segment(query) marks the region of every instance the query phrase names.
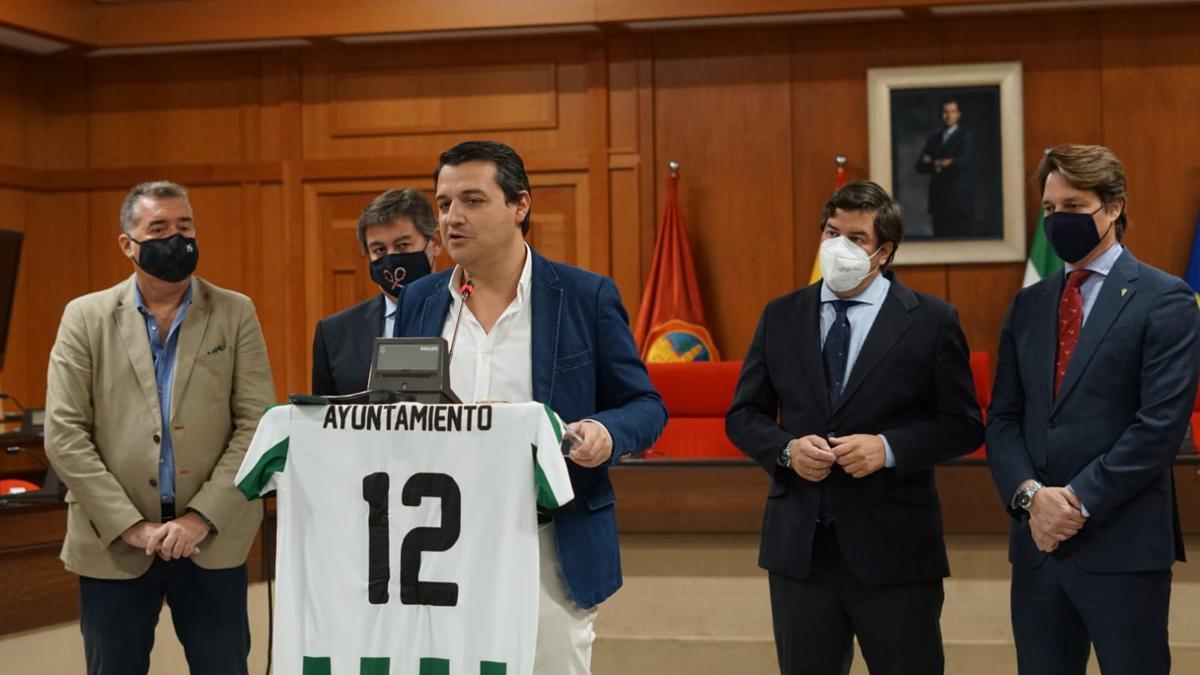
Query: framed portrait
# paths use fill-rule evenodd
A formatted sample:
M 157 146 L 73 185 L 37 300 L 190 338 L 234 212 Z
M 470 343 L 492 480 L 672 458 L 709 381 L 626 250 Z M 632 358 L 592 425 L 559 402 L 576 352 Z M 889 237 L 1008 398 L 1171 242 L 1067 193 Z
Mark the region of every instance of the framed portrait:
M 885 188 L 905 208 L 905 237 L 896 255 L 896 264 L 941 264 L 1022 261 L 1026 258 L 1025 244 L 1022 67 L 1018 62 L 868 69 L 869 140 L 871 179 Z

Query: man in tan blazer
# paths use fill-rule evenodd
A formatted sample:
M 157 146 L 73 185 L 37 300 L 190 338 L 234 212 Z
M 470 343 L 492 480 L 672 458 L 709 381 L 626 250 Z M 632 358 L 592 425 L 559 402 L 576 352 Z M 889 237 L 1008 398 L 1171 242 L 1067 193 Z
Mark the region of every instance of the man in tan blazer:
M 234 479 L 263 410 L 275 397 L 262 331 L 250 299 L 193 276 L 198 256 L 195 227 L 185 189 L 170 182 L 136 185 L 123 202 L 118 240 L 122 253 L 133 262 L 134 275 L 114 287 L 78 298 L 66 306 L 49 363 L 44 448 L 68 489 L 68 529 L 61 556 L 68 570 L 80 575 L 81 623 L 89 675 L 147 673 L 156 622 L 166 599 L 193 675 L 245 673 L 250 640 L 246 608 L 246 557 L 262 517 L 260 501 L 247 502 L 234 487 Z

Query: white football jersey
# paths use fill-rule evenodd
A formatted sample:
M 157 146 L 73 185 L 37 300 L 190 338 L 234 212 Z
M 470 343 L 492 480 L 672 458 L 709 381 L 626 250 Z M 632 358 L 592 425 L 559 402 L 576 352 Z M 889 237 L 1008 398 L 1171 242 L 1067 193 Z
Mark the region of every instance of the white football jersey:
M 480 405 L 430 405 L 408 403 L 387 405 L 277 406 L 265 412 L 235 481 L 248 500 L 277 489 L 276 606 L 273 655 L 274 672 L 289 675 L 526 675 L 532 672 L 538 615 L 539 577 L 537 505 L 553 510 L 574 498 L 561 448 L 562 422 L 550 408 L 539 403 Z

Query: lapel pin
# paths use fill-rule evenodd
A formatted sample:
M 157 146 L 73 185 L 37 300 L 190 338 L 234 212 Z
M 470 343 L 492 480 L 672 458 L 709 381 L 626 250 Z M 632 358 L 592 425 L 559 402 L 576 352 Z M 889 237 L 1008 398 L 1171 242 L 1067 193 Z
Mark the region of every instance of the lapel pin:
M 1127 288 L 1122 288 L 1120 292 L 1122 298 L 1123 297 L 1125 296 L 1127 292 Z

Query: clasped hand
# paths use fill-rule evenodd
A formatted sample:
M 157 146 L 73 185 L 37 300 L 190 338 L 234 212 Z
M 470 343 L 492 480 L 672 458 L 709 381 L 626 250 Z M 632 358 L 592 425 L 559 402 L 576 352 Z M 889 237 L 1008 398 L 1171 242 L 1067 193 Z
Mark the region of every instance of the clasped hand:
M 1043 487 L 1036 492 L 1028 509 L 1030 529 L 1035 544 L 1040 551 L 1047 553 L 1052 552 L 1063 542 L 1077 534 L 1087 521 L 1082 512 L 1081 502 L 1075 493 L 1067 488 Z
M 790 467 L 802 478 L 811 482 L 819 482 L 828 477 L 835 462 L 854 478 L 861 478 L 876 472 L 884 466 L 886 456 L 882 437 L 870 434 L 857 434 L 849 436 L 824 438 L 816 435 L 808 435 L 793 440 L 790 445 Z
M 162 524 L 143 521 L 132 526 L 120 535 L 122 540 L 129 545 L 143 550 L 147 556 L 157 555 L 164 560 L 172 560 L 190 556 L 199 552 L 198 546 L 208 535 L 209 529 L 206 523 L 194 512 L 189 512 L 179 518 Z

